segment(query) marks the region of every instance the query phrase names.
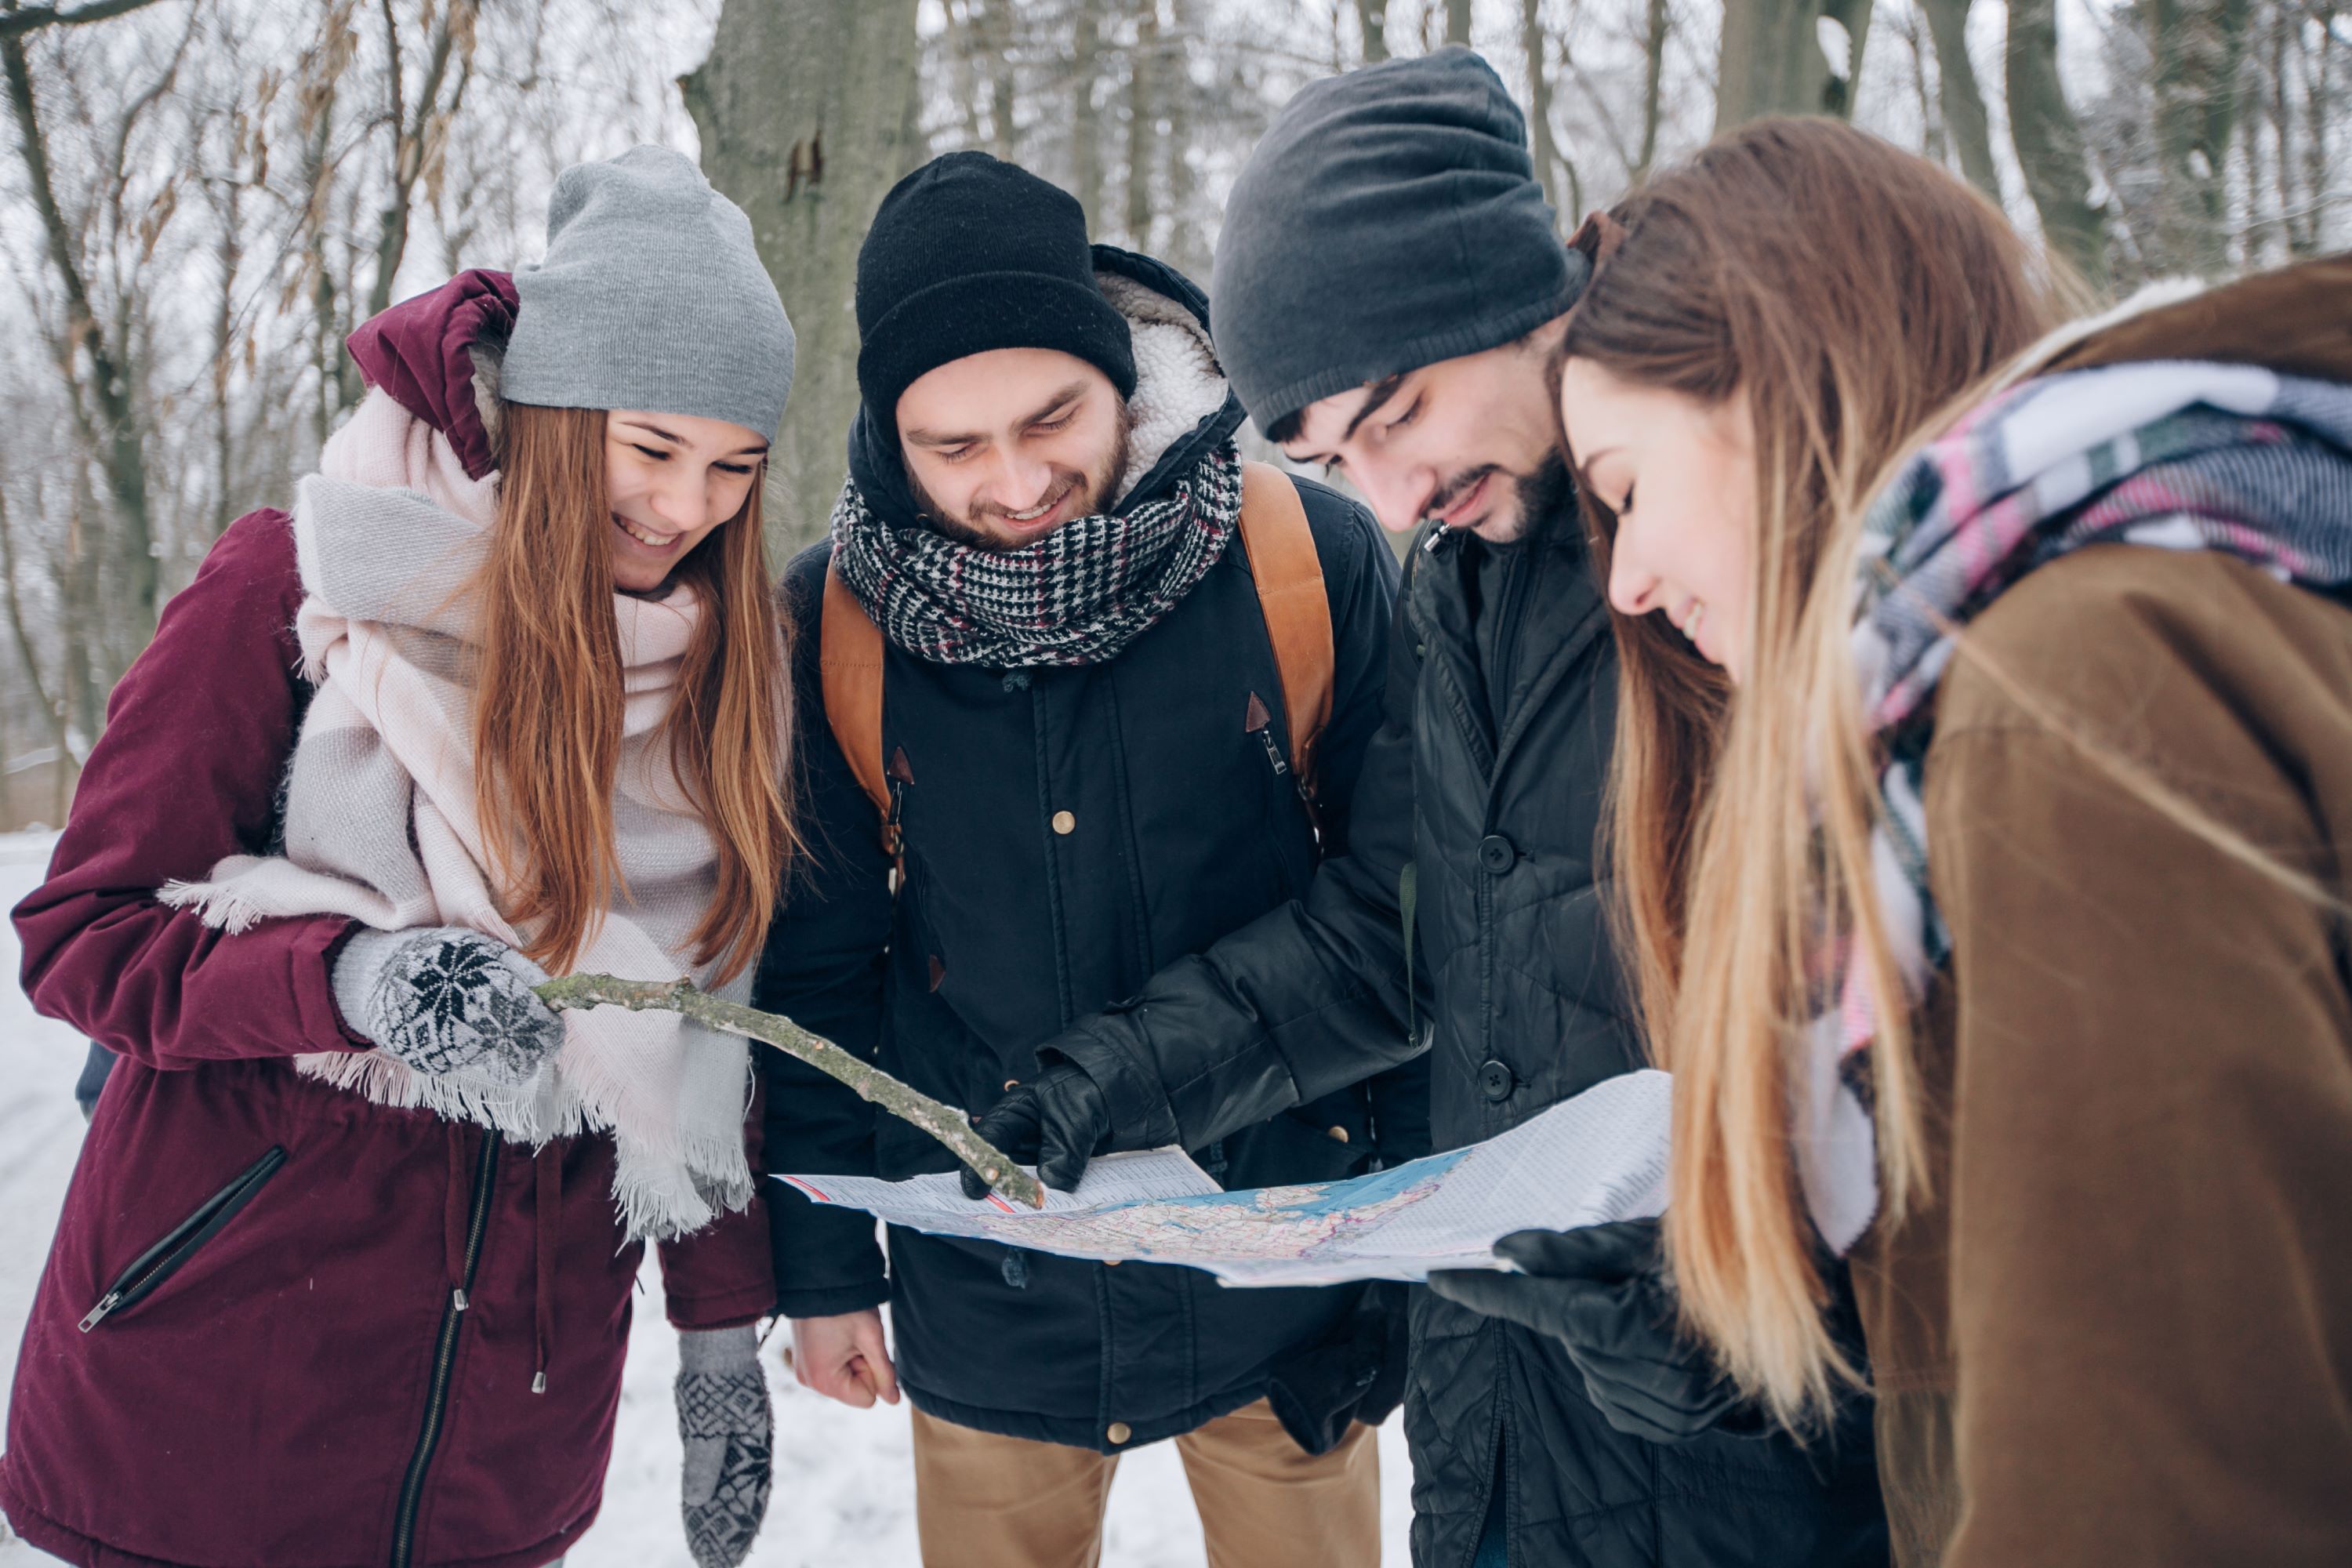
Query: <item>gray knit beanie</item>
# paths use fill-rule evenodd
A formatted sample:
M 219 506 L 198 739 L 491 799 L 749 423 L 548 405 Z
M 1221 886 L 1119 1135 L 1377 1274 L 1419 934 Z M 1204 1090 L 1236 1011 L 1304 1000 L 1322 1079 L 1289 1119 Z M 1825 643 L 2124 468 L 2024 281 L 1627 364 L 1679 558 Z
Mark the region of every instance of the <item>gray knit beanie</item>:
M 1397 59 L 1311 83 L 1290 100 L 1250 155 L 1227 204 L 1214 258 L 1211 300 L 1213 338 L 1234 392 L 1263 432 L 1318 399 L 1418 367 L 1507 344 L 1567 310 L 1580 289 L 1589 268 L 1561 242 L 1528 154 L 1526 121 L 1490 65 L 1467 47 L 1449 47 L 1424 57 Z
M 546 258 L 514 273 L 520 306 L 501 372 L 500 393 L 509 401 L 533 405 L 643 410 L 721 419 L 772 438 L 779 427 L 793 373 L 794 337 L 783 306 L 757 254 L 744 212 L 711 187 L 693 162 L 674 150 L 642 144 L 610 161 L 572 165 L 559 176 L 550 203 Z

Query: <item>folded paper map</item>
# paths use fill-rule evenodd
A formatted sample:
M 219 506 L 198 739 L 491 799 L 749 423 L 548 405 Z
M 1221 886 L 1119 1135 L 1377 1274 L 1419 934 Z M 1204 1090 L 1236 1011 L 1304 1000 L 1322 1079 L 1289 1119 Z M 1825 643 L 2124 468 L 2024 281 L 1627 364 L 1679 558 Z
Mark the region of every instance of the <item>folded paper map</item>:
M 1501 1267 L 1490 1248 L 1501 1236 L 1530 1227 L 1562 1229 L 1662 1214 L 1665 1203 L 1671 1079 L 1663 1071 L 1639 1070 L 1603 1082 L 1489 1141 L 1343 1181 L 1227 1192 L 1177 1149 L 1105 1156 L 1092 1162 L 1076 1194 L 1048 1192 L 1044 1209 L 1032 1211 L 998 1199 L 966 1200 L 955 1174 L 923 1175 L 898 1182 L 856 1176 L 789 1174 L 779 1177 L 818 1203 L 864 1209 L 896 1226 L 1087 1259 L 1182 1264 L 1205 1269 L 1231 1286 L 1299 1286 L 1375 1279 L 1417 1280 L 1437 1268 Z

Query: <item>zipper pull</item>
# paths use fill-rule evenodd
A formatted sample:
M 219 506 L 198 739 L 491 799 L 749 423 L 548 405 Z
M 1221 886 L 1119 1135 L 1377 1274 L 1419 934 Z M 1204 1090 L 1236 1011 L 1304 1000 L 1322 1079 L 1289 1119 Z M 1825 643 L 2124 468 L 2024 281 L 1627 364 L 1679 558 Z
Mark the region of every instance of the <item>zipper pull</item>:
M 1434 555 L 1443 542 L 1451 537 L 1453 531 L 1441 522 L 1431 531 L 1423 542 L 1422 549 L 1424 553 Z
M 78 1325 L 79 1331 L 86 1333 L 110 1313 L 121 1300 L 122 1292 L 119 1289 L 109 1291 L 79 1321 Z
M 467 1292 L 463 1288 L 455 1288 L 453 1291 L 454 1307 L 457 1312 L 464 1312 L 469 1308 L 469 1301 Z
M 1289 767 L 1272 734 L 1270 711 L 1258 694 L 1254 691 L 1249 694 L 1244 715 L 1244 732 L 1256 735 L 1260 739 L 1275 774 L 1279 777 L 1289 773 Z

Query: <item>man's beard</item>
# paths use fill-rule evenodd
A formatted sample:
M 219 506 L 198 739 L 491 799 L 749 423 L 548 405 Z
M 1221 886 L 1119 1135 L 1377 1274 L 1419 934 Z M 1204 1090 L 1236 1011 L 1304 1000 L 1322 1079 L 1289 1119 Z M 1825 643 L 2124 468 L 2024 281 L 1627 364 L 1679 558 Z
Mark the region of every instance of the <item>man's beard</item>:
M 1551 519 L 1565 511 L 1572 497 L 1572 479 L 1564 458 L 1554 448 L 1532 473 L 1515 475 L 1496 465 L 1485 465 L 1455 476 L 1433 496 L 1425 510 L 1428 515 L 1438 515 L 1490 475 L 1499 477 L 1510 484 L 1517 512 L 1508 527 L 1497 530 L 1486 523 L 1472 530 L 1492 543 L 1511 543 L 1527 538 L 1544 529 Z
M 1066 522 L 1108 511 L 1115 500 L 1130 460 L 1132 421 L 1127 406 L 1122 405 L 1118 414 L 1116 440 L 1100 470 L 1091 474 L 1058 468 L 1055 469 L 1055 505 L 1065 489 L 1075 484 L 1086 499 L 1081 510 Z M 909 465 L 906 471 L 907 481 L 919 514 L 933 528 L 954 542 L 974 549 L 1000 552 L 1028 547 L 1052 532 L 1016 542 L 998 538 L 979 526 L 976 520 L 1003 515 L 1005 509 L 990 505 L 972 517 L 956 517 L 926 490 Z

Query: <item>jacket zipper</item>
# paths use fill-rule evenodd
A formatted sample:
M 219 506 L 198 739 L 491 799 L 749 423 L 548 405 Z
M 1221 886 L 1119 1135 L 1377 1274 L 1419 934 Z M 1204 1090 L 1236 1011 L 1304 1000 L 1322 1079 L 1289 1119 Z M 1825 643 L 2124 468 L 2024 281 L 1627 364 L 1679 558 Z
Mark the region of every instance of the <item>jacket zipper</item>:
M 207 1200 L 161 1239 L 137 1257 L 114 1280 L 77 1326 L 86 1334 L 113 1312 L 139 1302 L 171 1278 L 197 1250 L 232 1219 L 287 1161 L 284 1147 L 273 1144 L 258 1160 Z
M 413 1546 L 413 1531 L 426 1475 L 437 1442 L 462 1314 L 467 1310 L 488 1220 L 501 1135 L 486 1130 L 476 1172 L 462 1271 L 462 1284 L 452 1289 L 442 1314 L 423 1426 L 403 1481 L 394 1529 L 392 1568 L 407 1568 Z

